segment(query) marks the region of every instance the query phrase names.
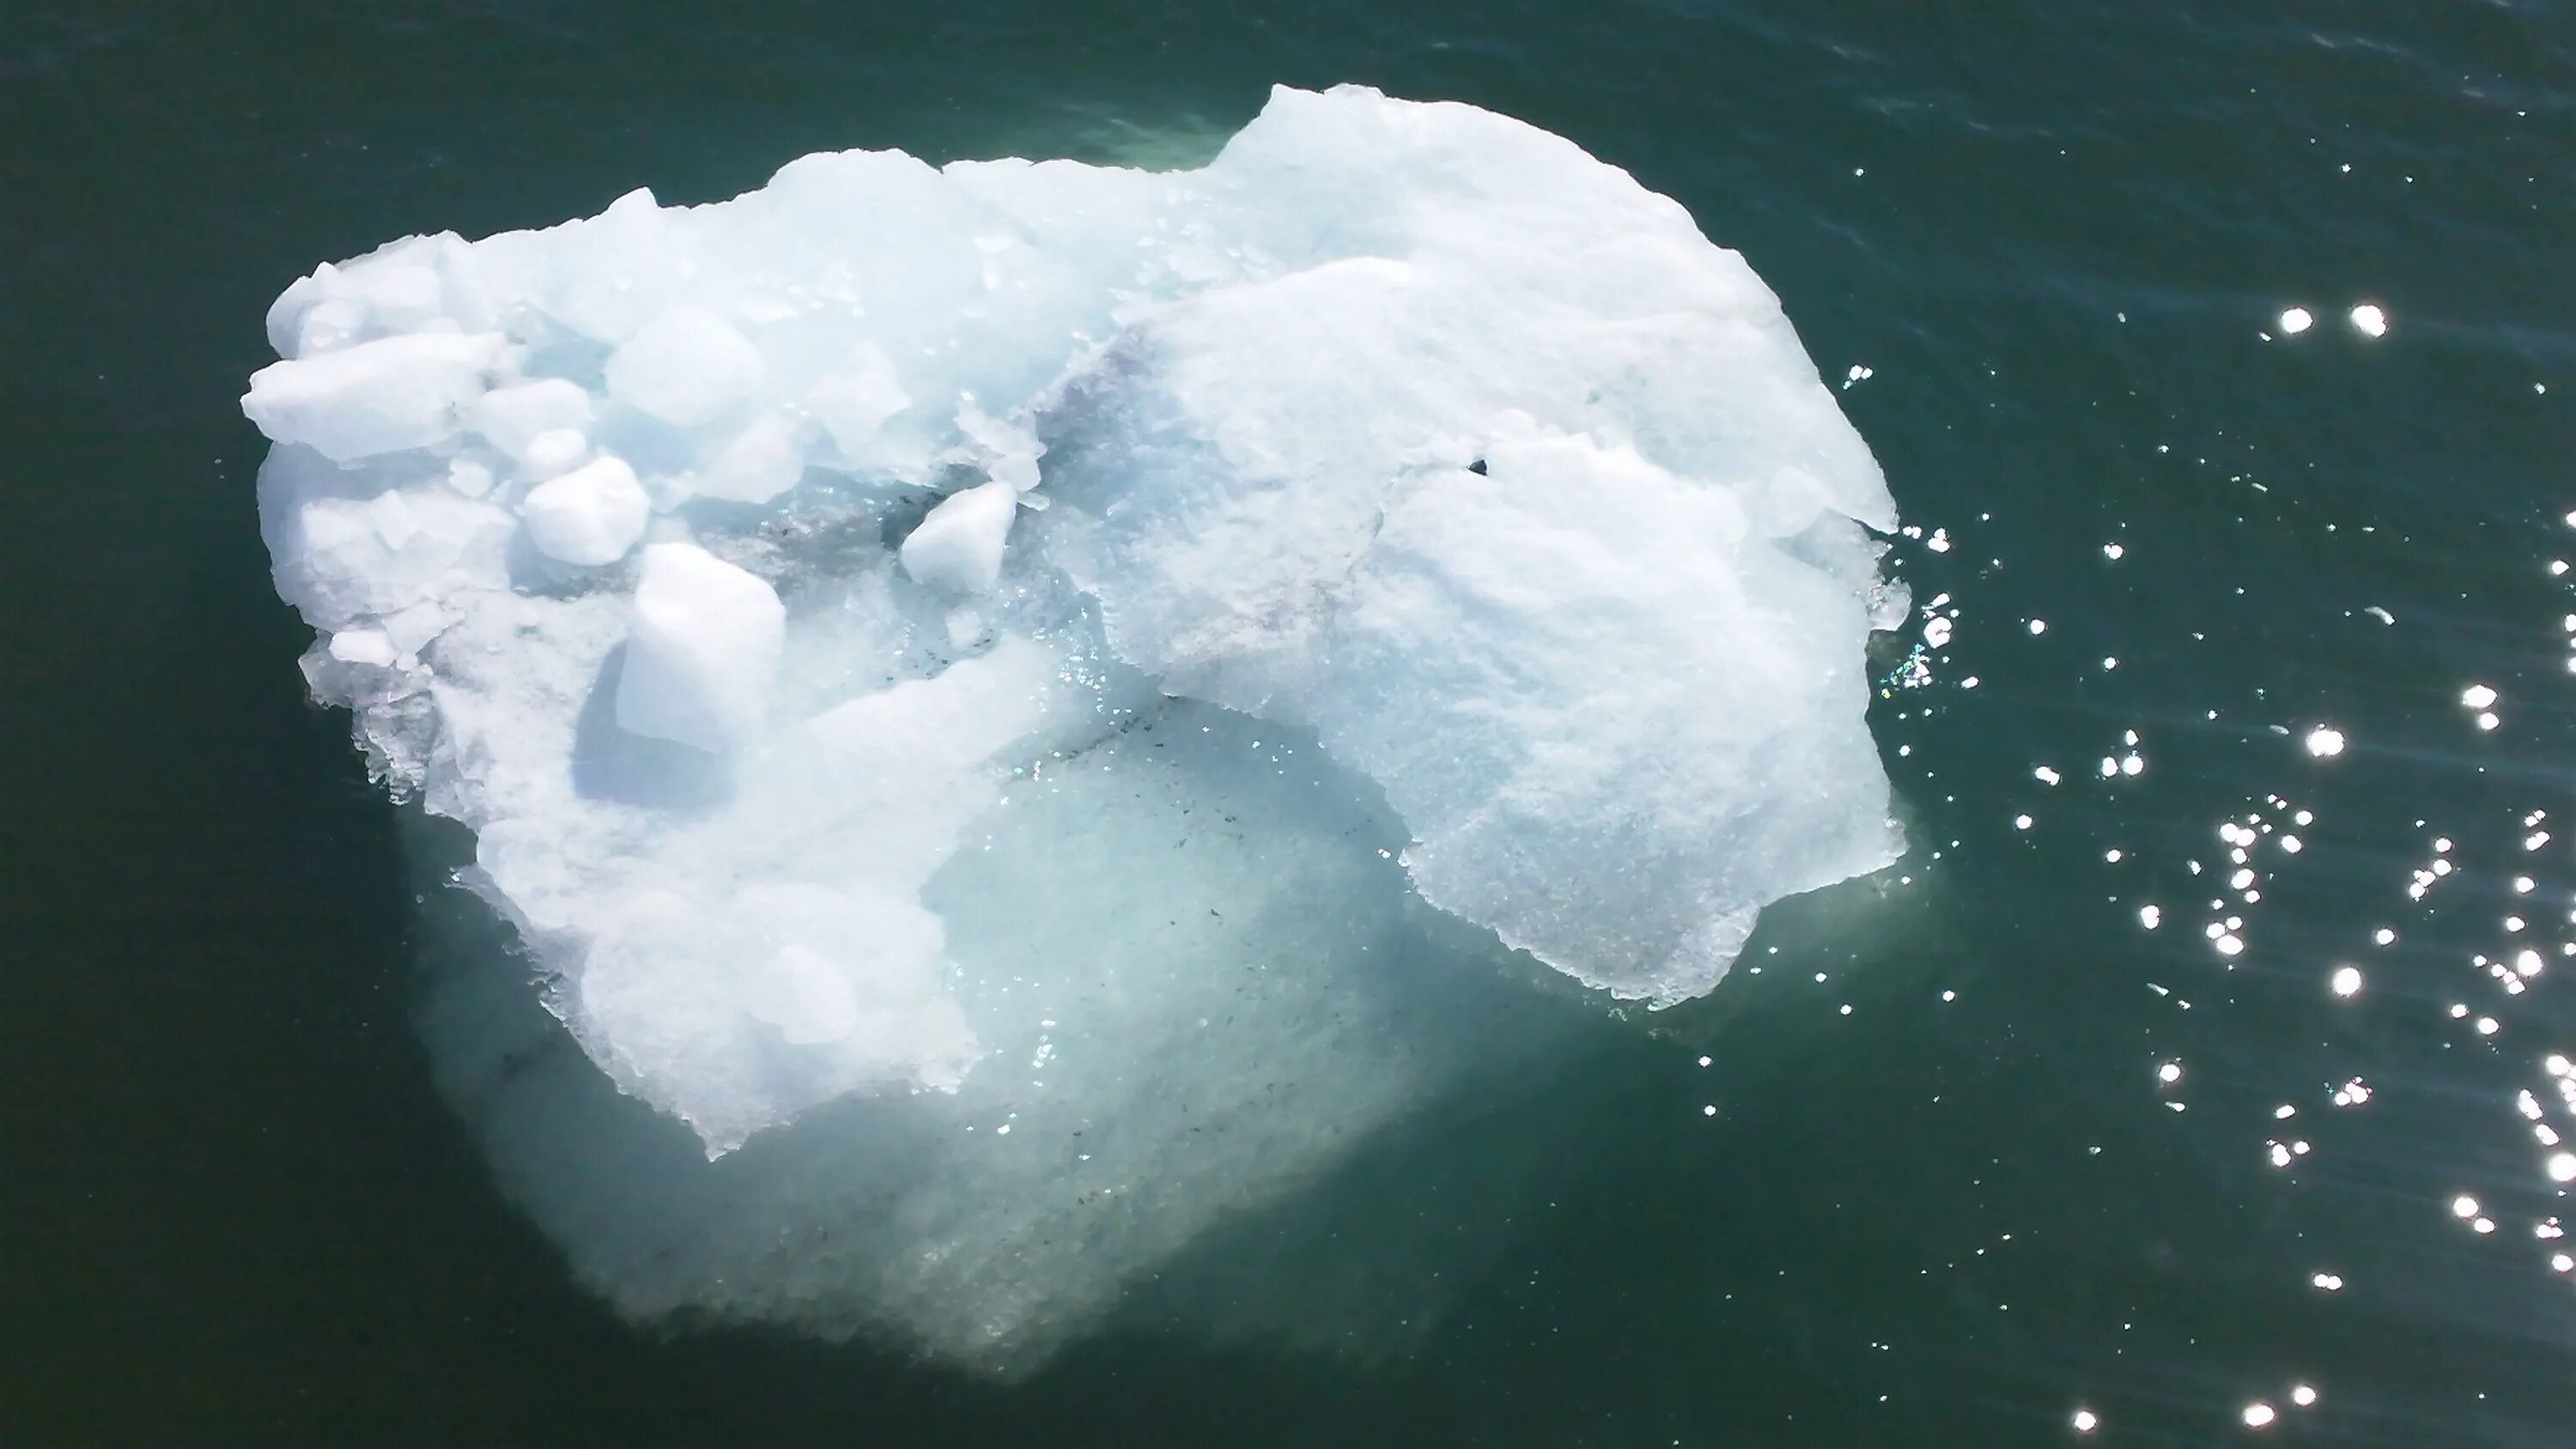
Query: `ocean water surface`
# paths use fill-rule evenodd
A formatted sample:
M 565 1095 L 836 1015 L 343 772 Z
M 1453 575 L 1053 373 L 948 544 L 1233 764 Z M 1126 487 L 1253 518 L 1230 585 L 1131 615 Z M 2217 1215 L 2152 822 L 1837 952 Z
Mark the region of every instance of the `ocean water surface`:
M 2576 486 L 2575 13 L 2547 3 L 1800 4 L 739 7 L 531 0 L 218 6 L 31 4 L 0 12 L 0 422 L 8 440 L 0 652 L 0 1442 L 1693 1444 L 2344 1443 L 2576 1443 L 2576 1064 Z M 250 501 L 261 443 L 236 408 L 269 299 L 311 266 L 413 231 L 485 232 L 587 214 L 639 183 L 671 202 L 727 197 L 816 148 L 1196 165 L 1282 81 L 1482 104 L 1560 133 L 1678 200 L 1775 289 L 1913 525 L 1891 557 L 1920 607 L 1880 656 L 1873 724 L 1915 849 L 1889 880 L 1782 908 L 1713 997 L 1603 1020 L 1550 1068 L 1430 1110 L 1184 1260 L 1041 1373 L 1004 1383 L 873 1346 L 728 1325 L 623 1323 L 504 1196 L 435 1085 L 417 1022 L 425 958 L 476 923 L 406 862 L 400 823 L 293 668 L 308 632 L 273 595 Z M 1307 1334 L 1214 1341 L 1193 1328 L 1225 1294 L 1277 1291 L 1241 1262 L 1348 1251 L 1364 1303 L 1318 1288 Z

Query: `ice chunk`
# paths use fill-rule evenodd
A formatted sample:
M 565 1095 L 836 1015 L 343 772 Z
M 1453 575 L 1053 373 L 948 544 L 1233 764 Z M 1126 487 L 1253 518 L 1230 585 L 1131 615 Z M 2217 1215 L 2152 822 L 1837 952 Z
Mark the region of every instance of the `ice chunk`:
M 1479 468 L 1307 476 L 1308 496 L 1283 517 L 1281 490 L 1197 451 L 1194 465 L 1093 486 L 1095 468 L 1118 467 L 1086 441 L 1064 454 L 1057 496 L 1101 511 L 1079 522 L 1076 574 L 1102 601 L 1119 652 L 1210 699 L 1318 727 L 1332 752 L 1380 781 L 1415 832 L 1404 861 L 1426 896 L 1590 983 L 1661 1003 L 1704 992 L 1723 974 L 1763 903 L 1879 868 L 1897 852 L 1887 796 L 1862 716 L 1867 694 L 1855 642 L 1866 634 L 1871 548 L 1819 535 L 1794 553 L 1753 532 L 1733 495 L 1683 481 L 1624 446 L 1604 449 L 1583 438 L 1532 436 L 1494 441 Z M 1328 353 L 1303 352 L 1336 387 L 1350 370 Z M 1085 406 L 1114 412 L 1135 404 L 1092 396 Z
M 266 319 L 268 336 L 281 357 L 300 358 L 345 347 L 368 338 L 443 330 L 477 333 L 492 331 L 498 317 L 490 306 L 478 305 L 471 282 L 470 248 L 451 232 L 436 236 L 407 238 L 340 265 L 326 265 L 288 288 L 272 306 Z
M 930 587 L 957 594 L 989 593 L 998 579 L 1007 540 L 1018 509 L 1019 490 L 1009 482 L 998 479 L 958 492 L 940 501 L 904 541 L 899 553 L 904 570 L 914 579 Z
M 887 421 L 909 406 L 911 401 L 892 362 L 878 345 L 862 342 L 851 351 L 845 370 L 831 374 L 818 383 L 807 399 L 807 410 L 823 424 L 840 453 L 855 463 L 874 458 L 877 438 Z
M 1849 579 L 1747 541 L 1744 515 L 1727 494 L 1690 486 L 1624 449 L 1605 452 L 1580 439 L 1547 439 L 1492 448 L 1488 473 L 1438 472 L 1395 498 L 1358 573 L 1313 693 L 1298 708 L 1322 727 L 1327 746 L 1381 782 L 1415 834 L 1404 863 L 1425 896 L 1586 981 L 1624 995 L 1668 1003 L 1707 991 L 1727 969 L 1762 904 L 1876 869 L 1895 858 L 1886 789 L 1871 780 L 1862 660 L 1847 644 L 1867 631 Z
M 398 656 L 395 647 L 385 630 L 370 628 L 357 628 L 338 632 L 330 636 L 328 650 L 333 658 L 342 662 L 383 666 L 391 666 Z
M 255 374 L 242 406 L 249 419 L 276 442 L 303 444 L 341 462 L 439 443 L 460 430 L 459 408 L 479 397 L 504 354 L 501 337 L 432 332 L 389 337 L 272 364 Z
M 474 405 L 469 416 L 474 430 L 501 452 L 515 458 L 522 457 L 537 438 L 559 429 L 585 430 L 594 416 L 590 394 L 578 384 L 564 378 L 550 378 L 496 389 L 483 395 Z
M 700 496 L 753 504 L 766 503 L 798 484 L 804 470 L 812 425 L 781 412 L 767 412 L 756 418 L 725 444 L 708 465 L 688 481 L 691 491 Z
M 692 427 L 718 418 L 761 387 L 765 371 L 761 352 L 723 317 L 699 307 L 677 307 L 650 320 L 610 356 L 604 369 L 608 392 L 616 400 L 673 426 Z
M 577 566 L 594 567 L 609 564 L 625 556 L 642 538 L 651 513 L 649 501 L 629 466 L 619 458 L 606 457 L 537 485 L 520 504 L 532 543 L 549 558 Z
M 469 498 L 481 498 L 490 492 L 496 482 L 491 465 L 476 459 L 460 457 L 450 461 L 446 475 L 449 485 L 459 493 Z
M 671 214 L 662 211 L 650 190 L 639 188 L 617 198 L 599 217 L 555 232 L 520 271 L 524 294 L 515 300 L 538 307 L 575 332 L 604 343 L 615 344 L 627 339 L 673 297 L 690 257 Z M 492 238 L 481 245 L 497 251 L 493 244 L 510 238 Z
M 633 604 L 633 620 L 618 686 L 616 715 L 619 725 L 632 733 L 675 741 L 715 754 L 748 740 L 759 728 L 784 642 L 785 613 L 768 582 L 689 543 L 651 545 L 644 552 Z
M 308 447 L 283 445 L 273 449 L 258 475 L 261 528 L 270 549 L 277 589 L 315 628 L 327 631 L 378 621 L 426 600 L 458 597 L 506 580 L 506 547 L 518 524 L 511 514 L 487 501 L 466 498 L 446 485 L 444 474 L 398 482 L 379 475 L 344 470 Z
M 464 832 L 465 877 L 534 958 L 545 1012 L 506 1027 L 479 1006 L 437 1026 L 439 1067 L 503 1174 L 589 1280 L 637 1315 L 689 1310 L 894 1333 L 969 1363 L 1025 1368 L 1186 1254 L 1227 1258 L 1225 1235 L 1508 1052 L 1587 1017 L 1578 987 L 1661 1005 L 1713 987 L 1767 906 L 1892 861 L 1900 841 L 1865 715 L 1864 638 L 1906 612 L 1878 563 L 1894 502 L 1768 288 L 1676 205 L 1563 139 L 1477 109 L 1284 90 L 1204 168 L 1170 172 L 849 152 L 804 158 L 730 203 L 665 209 L 644 191 L 547 231 L 409 239 L 296 282 L 268 317 L 283 362 L 255 376 L 244 409 L 276 442 L 258 487 L 278 588 L 325 637 L 302 660 L 316 696 L 349 706 L 373 772 Z
M 565 427 L 551 429 L 538 434 L 527 442 L 520 458 L 520 471 L 523 478 L 536 483 L 553 478 L 579 465 L 589 453 L 589 441 L 578 428 Z
M 693 1311 L 784 1320 L 829 1333 L 888 1329 L 971 1366 L 1021 1373 L 1148 1286 L 1143 1264 L 1170 1280 L 1185 1249 L 1230 1288 L 1251 1271 L 1268 1292 L 1214 1294 L 1221 1323 L 1247 1336 L 1334 1352 L 1401 1347 L 1412 1318 L 1462 1275 L 1457 1232 L 1406 1234 L 1422 1205 L 1419 1178 L 1392 1174 L 1403 1205 L 1336 1237 L 1307 1215 L 1261 1216 L 1349 1146 L 1407 1122 L 1448 1089 L 1470 1099 L 1596 1023 L 1501 973 L 1470 931 L 1434 931 L 1377 851 L 1401 845 L 1402 829 L 1305 741 L 1220 709 L 1173 700 L 1011 792 L 923 891 L 925 904 L 948 918 L 949 977 L 984 1049 L 953 1089 L 834 1104 L 707 1164 L 690 1135 L 613 1090 L 576 1053 L 545 1050 L 552 1023 L 527 1000 L 523 973 L 489 943 L 447 948 L 434 963 L 430 1029 L 439 1070 L 516 1197 L 565 1242 L 575 1269 L 632 1315 Z M 1501 1215 L 1550 1158 L 1539 1152 L 1474 1163 L 1472 1200 Z M 1232 1223 L 1256 1239 L 1249 1253 L 1206 1239 Z M 1535 1104 L 1515 1111 L 1515 1131 L 1545 1131 Z M 784 1052 L 772 1040 L 762 1060 L 775 1064 L 838 1045 Z M 1283 747 L 1311 767 L 1282 772 L 1267 759 Z M 776 1036 L 745 988 L 756 1034 Z

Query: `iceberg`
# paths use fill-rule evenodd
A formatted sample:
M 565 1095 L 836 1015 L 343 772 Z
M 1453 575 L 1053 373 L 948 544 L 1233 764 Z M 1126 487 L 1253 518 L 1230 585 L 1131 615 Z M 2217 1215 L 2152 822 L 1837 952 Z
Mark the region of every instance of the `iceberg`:
M 484 238 L 412 237 L 296 281 L 266 318 L 279 361 L 253 375 L 243 410 L 273 442 L 257 491 L 279 592 L 318 633 L 302 669 L 316 699 L 349 708 L 373 776 L 427 816 L 519 953 L 482 939 L 425 1009 L 442 1080 L 512 1191 L 625 1311 L 779 1319 L 827 1333 L 889 1332 L 962 1361 L 1007 1369 L 1039 1360 L 1227 1216 L 1275 1201 L 1448 1087 L 1551 1040 L 1592 994 L 1662 1007 L 1715 988 L 1767 904 L 1879 870 L 1903 851 L 1866 714 L 1865 640 L 1906 608 L 1877 565 L 1897 516 L 1881 475 L 1762 281 L 1672 202 L 1563 139 L 1474 106 L 1284 89 L 1202 169 L 1162 172 L 1014 159 L 932 166 L 895 151 L 807 155 L 730 202 L 669 208 L 638 190 L 584 221 Z

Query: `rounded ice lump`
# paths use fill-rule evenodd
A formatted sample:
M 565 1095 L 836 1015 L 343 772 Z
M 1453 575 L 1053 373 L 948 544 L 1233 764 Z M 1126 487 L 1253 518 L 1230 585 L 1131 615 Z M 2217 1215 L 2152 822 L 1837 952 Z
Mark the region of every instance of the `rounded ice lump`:
M 1041 1352 L 1235 1204 L 1275 1196 L 1461 1069 L 1467 1039 L 1382 1049 L 1425 1017 L 1492 1011 L 1405 959 L 1417 900 L 1610 995 L 1667 1005 L 1715 986 L 1766 903 L 1879 869 L 1902 849 L 1865 715 L 1864 639 L 1899 597 L 1876 571 L 1893 503 L 1768 289 L 1677 206 L 1562 139 L 1482 110 L 1286 88 L 1203 170 L 1163 173 L 1024 160 L 928 165 L 894 151 L 808 155 L 729 203 L 666 209 L 639 190 L 590 219 L 480 240 L 417 236 L 295 282 L 267 317 L 281 361 L 255 374 L 243 409 L 274 442 L 258 495 L 279 588 L 321 635 L 303 665 L 317 697 L 348 706 L 376 774 L 473 834 L 470 881 L 525 944 L 546 1006 L 621 1091 L 689 1125 L 708 1159 L 679 1164 L 646 1130 L 587 1179 L 530 1134 L 541 1109 L 483 1033 L 439 1033 L 499 1166 L 595 1281 L 639 1313 L 696 1305 L 841 1329 L 889 1324 L 940 1350 L 993 1363 Z M 782 1221 L 833 1226 L 804 1256 L 779 1246 Z M 1230 1146 L 1191 1134 L 1231 1110 Z

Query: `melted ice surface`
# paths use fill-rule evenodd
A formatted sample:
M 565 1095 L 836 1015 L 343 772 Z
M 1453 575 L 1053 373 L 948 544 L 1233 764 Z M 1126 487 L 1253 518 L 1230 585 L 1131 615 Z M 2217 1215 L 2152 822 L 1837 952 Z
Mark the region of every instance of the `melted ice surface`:
M 482 239 L 414 237 L 295 282 L 267 318 L 281 361 L 254 376 L 244 410 L 275 442 L 258 491 L 279 588 L 320 633 L 304 667 L 317 697 L 349 706 L 377 774 L 474 833 L 473 882 L 529 946 L 550 1008 L 623 1091 L 688 1124 L 712 1157 L 839 1098 L 912 1097 L 916 1137 L 947 1117 L 922 1092 L 1059 1125 L 1102 1150 L 998 1167 L 870 1148 L 899 1208 L 853 1301 L 963 1352 L 1081 1316 L 1230 1197 L 1274 1191 L 1344 1130 L 1391 1119 L 1431 1066 L 1380 1059 L 1354 996 L 1401 963 L 1367 954 L 1403 889 L 1592 987 L 1661 1004 L 1711 989 L 1767 902 L 1878 869 L 1901 849 L 1865 720 L 1864 636 L 1888 606 L 1867 531 L 1896 523 L 1882 478 L 1759 278 L 1672 203 L 1559 138 L 1488 112 L 1344 89 L 1283 91 L 1202 171 L 1161 173 L 1020 160 L 930 166 L 897 152 L 808 155 L 730 203 L 667 209 L 639 190 L 589 220 Z M 1069 1207 L 1032 1205 L 1035 1184 L 1092 1171 L 1193 1181 L 1127 1236 L 978 1290 L 967 1266 L 1044 1235 Z M 808 1312 L 812 1280 L 763 1300 L 707 1213 L 661 1230 L 703 1257 L 647 1289 L 604 1248 L 576 1258 L 632 1306 Z M 1231 1169 L 1189 1158 L 1172 1094 L 1321 1063 L 1302 1096 L 1264 1102 Z M 1269 937 L 1220 945 L 1166 903 L 1236 901 Z M 1269 1026 L 1218 1051 L 1190 1044 L 1241 1002 Z M 1060 1074 L 1017 1057 L 1069 1039 L 1093 1050 Z M 1157 754 L 1156 726 L 1206 740 Z M 1270 815 L 1198 813 L 1240 796 Z

